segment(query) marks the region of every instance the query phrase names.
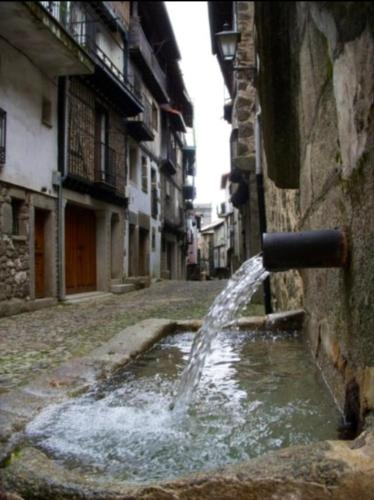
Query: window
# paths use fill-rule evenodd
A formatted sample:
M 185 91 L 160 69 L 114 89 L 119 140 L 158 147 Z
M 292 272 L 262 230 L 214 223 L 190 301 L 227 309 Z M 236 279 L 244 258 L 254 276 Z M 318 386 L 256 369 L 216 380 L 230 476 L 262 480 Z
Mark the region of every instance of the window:
M 144 156 L 142 156 L 142 190 L 144 193 L 148 193 L 148 177 L 147 158 Z
M 22 229 L 21 212 L 23 201 L 15 198 L 12 198 L 11 202 L 12 214 L 12 234 L 15 235 L 21 235 L 22 231 L 20 230 Z
M 157 182 L 157 178 L 156 171 L 153 167 L 151 170 L 151 213 L 152 217 L 156 219 L 158 214 L 158 197 Z
M 106 182 L 109 180 L 107 178 L 108 176 L 107 168 L 108 158 L 107 144 L 108 140 L 108 119 L 107 112 L 100 106 L 96 104 L 95 113 L 95 177 L 97 181 Z
M 42 99 L 42 113 L 41 120 L 44 125 L 50 128 L 52 127 L 52 104 L 50 100 L 44 97 Z
M 156 229 L 154 228 L 152 228 L 152 234 L 151 238 L 152 246 L 152 251 L 155 251 L 156 249 Z
M 6 160 L 6 112 L 2 109 L 0 107 L 0 164 L 4 164 Z
M 130 181 L 131 181 L 135 184 L 137 184 L 137 149 L 134 147 L 130 147 L 129 152 L 129 157 L 130 177 Z
M 152 106 L 152 128 L 157 131 L 158 129 L 158 110 L 156 105 L 153 101 Z

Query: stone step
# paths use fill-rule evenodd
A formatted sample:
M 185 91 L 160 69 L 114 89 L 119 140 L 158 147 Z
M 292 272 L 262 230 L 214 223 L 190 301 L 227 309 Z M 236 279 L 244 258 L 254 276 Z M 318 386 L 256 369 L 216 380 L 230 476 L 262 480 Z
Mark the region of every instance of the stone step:
M 151 284 L 151 277 L 149 276 L 136 276 L 134 277 L 130 277 L 126 278 L 123 280 L 125 284 L 132 284 L 136 286 L 136 288 L 145 288 L 150 286 Z
M 114 294 L 122 294 L 130 292 L 137 289 L 135 288 L 137 288 L 135 284 L 131 283 L 124 283 L 120 284 L 116 284 L 111 286 L 111 292 Z
M 119 285 L 122 284 L 122 280 L 121 278 L 117 278 L 115 279 L 111 279 L 111 286 L 115 285 Z
M 108 292 L 98 291 L 94 292 L 90 292 L 73 294 L 66 295 L 64 302 L 64 303 L 69 304 L 73 304 L 90 301 L 99 300 L 100 300 L 112 297 L 112 294 Z

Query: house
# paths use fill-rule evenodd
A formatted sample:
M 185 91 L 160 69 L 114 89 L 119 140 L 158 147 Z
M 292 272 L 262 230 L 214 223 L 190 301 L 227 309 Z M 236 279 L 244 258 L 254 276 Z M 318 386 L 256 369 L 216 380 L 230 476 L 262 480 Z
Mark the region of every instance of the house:
M 255 147 L 258 187 L 258 213 L 261 232 L 300 232 L 339 228 L 346 239 L 347 258 L 344 267 L 326 269 L 302 268 L 271 275 L 271 306 L 278 311 L 303 307 L 306 312 L 304 332 L 317 362 L 353 434 L 361 431 L 366 416 L 374 411 L 373 336 L 374 318 L 371 301 L 374 292 L 373 265 L 374 220 L 373 115 L 373 77 L 374 43 L 372 28 L 374 15 L 372 5 L 366 2 L 238 2 L 209 2 L 212 42 L 228 86 L 232 89 L 233 107 L 237 106 L 236 121 L 230 112 L 233 125 L 238 124 L 238 135 L 233 140 L 235 164 L 241 172 L 253 146 L 253 128 L 256 133 Z M 229 57 L 220 52 L 218 42 L 228 35 L 241 40 Z M 251 192 L 245 205 L 252 214 Z M 252 169 L 248 162 L 250 187 Z
M 199 216 L 200 220 L 201 227 L 209 225 L 212 221 L 212 204 L 210 203 L 195 203 L 194 206 L 194 211 L 197 216 Z
M 242 225 L 242 216 L 239 210 L 234 207 L 232 201 L 232 194 L 234 183 L 230 181 L 231 177 L 230 173 L 222 174 L 221 181 L 221 188 L 224 192 L 224 202 L 221 202 L 219 206 L 217 215 L 224 220 L 226 231 L 226 238 L 227 266 L 230 272 L 230 275 L 234 273 L 245 259 L 245 251 L 244 240 L 242 237 L 243 230 Z
M 223 115 L 232 128 L 230 139 L 230 175 L 227 182 L 231 184 L 230 192 L 232 205 L 240 214 L 242 222 L 241 230 L 235 226 L 236 234 L 235 238 L 241 240 L 240 245 L 242 249 L 238 264 L 260 252 L 261 243 L 255 161 L 255 129 L 256 97 L 253 68 L 255 63 L 252 27 L 250 20 L 253 19 L 253 2 L 208 2 L 208 8 L 210 27 L 212 52 L 217 58 L 230 97 L 224 104 Z M 240 38 L 237 42 L 237 47 L 235 59 L 226 57 L 222 52 L 216 34 L 228 29 L 234 32 L 240 32 Z
M 57 139 L 67 136 L 67 130 L 63 127 L 60 119 L 66 87 L 63 83 L 75 75 L 93 75 L 95 68 L 94 62 L 73 34 L 49 10 L 49 2 L 5 2 L 0 5 L 1 57 L 0 118 L 0 279 L 0 314 L 8 314 L 53 303 L 59 295 L 58 284 L 62 278 L 57 263 L 64 253 L 59 231 L 59 219 L 61 215 L 59 208 L 59 171 L 63 166 L 65 151 Z
M 184 193 L 187 179 L 193 185 L 193 177 L 187 167 L 194 153 L 185 140 L 186 126 L 192 126 L 193 111 L 178 64 L 180 56 L 164 2 L 13 2 L 0 4 L 2 86 L 0 91 L 0 276 L 3 284 L 0 296 L 0 315 L 45 305 L 76 294 L 96 292 L 126 292 L 126 279 L 137 277 L 159 278 L 162 274 L 174 278 L 185 277 L 186 251 L 185 199 L 193 199 L 193 192 Z

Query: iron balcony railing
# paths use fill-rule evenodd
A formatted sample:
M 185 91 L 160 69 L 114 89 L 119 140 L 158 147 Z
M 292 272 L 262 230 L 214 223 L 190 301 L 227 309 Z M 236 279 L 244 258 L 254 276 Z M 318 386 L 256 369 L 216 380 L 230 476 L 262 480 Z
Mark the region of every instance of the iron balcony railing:
M 185 200 L 194 200 L 196 195 L 196 191 L 195 186 L 191 185 L 184 185 L 183 188 L 183 196 Z
M 100 184 L 112 189 L 116 189 L 117 171 L 116 152 L 105 143 L 99 142 L 95 142 L 95 170 L 94 174 L 95 183 Z
M 150 101 L 143 95 L 142 97 L 141 95 L 141 100 L 143 107 L 144 108 L 142 112 L 135 116 L 128 119 L 128 121 L 133 122 L 141 122 L 150 130 L 154 129 L 153 128 L 152 119 L 152 105 Z
M 139 19 L 133 17 L 130 22 L 129 43 L 130 50 L 133 49 L 138 49 L 141 53 L 149 68 L 151 69 L 159 84 L 163 89 L 166 93 L 167 85 L 167 80 L 165 74 L 161 68 L 149 42 L 148 41 L 142 28 Z
M 72 37 L 94 60 L 98 64 L 104 65 L 111 73 L 119 83 L 125 86 L 138 97 L 140 97 L 140 89 L 135 86 L 135 81 L 125 75 L 123 70 L 119 68 L 107 54 L 102 46 L 97 42 L 96 31 L 96 27 L 102 24 L 100 20 L 94 18 L 92 13 L 87 10 L 88 2 L 58 2 L 41 1 L 40 3 L 63 27 Z M 114 42 L 124 55 L 124 47 L 118 44 L 118 41 L 113 38 Z
M 166 149 L 166 159 L 170 162 L 176 167 L 177 165 L 177 149 L 169 142 Z

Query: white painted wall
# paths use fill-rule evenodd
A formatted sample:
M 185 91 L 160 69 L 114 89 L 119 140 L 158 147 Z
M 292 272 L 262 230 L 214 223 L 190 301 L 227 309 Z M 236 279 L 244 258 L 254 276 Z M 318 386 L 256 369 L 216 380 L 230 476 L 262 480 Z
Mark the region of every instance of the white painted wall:
M 47 194 L 55 195 L 52 185 L 52 172 L 57 169 L 57 81 L 44 77 L 38 69 L 25 57 L 0 39 L 0 105 L 7 113 L 6 156 L 6 164 L 0 168 L 0 180 L 8 182 Z M 52 102 L 52 128 L 45 126 L 41 120 L 43 95 Z
M 119 71 L 119 72 L 116 76 L 121 79 L 123 78 L 121 74 L 123 74 L 124 70 L 124 60 L 123 43 L 119 35 L 120 34 L 111 34 L 101 23 L 100 25 L 99 30 L 96 34 L 96 43 L 105 54 L 109 58 Z

